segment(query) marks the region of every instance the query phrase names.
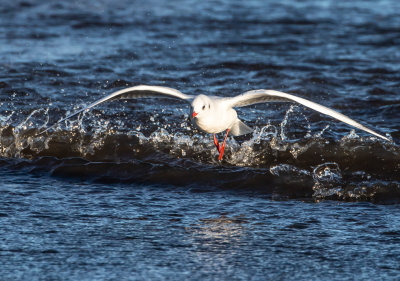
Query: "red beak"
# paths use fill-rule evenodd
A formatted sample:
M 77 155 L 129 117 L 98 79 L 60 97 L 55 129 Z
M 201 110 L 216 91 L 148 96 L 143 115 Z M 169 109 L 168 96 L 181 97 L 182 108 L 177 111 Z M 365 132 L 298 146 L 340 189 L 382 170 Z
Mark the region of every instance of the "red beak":
M 194 118 L 199 114 L 193 111 L 192 118 Z

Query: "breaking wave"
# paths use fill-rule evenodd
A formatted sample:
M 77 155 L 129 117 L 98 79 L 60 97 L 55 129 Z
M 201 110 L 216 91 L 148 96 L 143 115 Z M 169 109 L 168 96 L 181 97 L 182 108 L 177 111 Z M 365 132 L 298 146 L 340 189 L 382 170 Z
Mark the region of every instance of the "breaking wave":
M 256 126 L 252 135 L 236 138 L 229 138 L 223 161 L 218 161 L 216 151 L 209 135 L 194 131 L 183 112 L 182 120 L 171 125 L 163 124 L 156 114 L 145 118 L 150 120 L 151 126 L 143 126 L 146 122 L 134 124 L 129 128 L 119 116 L 112 118 L 103 118 L 95 112 L 80 116 L 77 120 L 67 121 L 53 130 L 39 136 L 39 132 L 48 125 L 50 119 L 48 109 L 34 110 L 27 117 L 17 124 L 12 123 L 14 112 L 10 113 L 0 119 L 0 166 L 3 171 L 24 171 L 37 174 L 104 182 L 128 182 L 157 183 L 181 186 L 189 186 L 195 189 L 216 188 L 257 190 L 278 199 L 284 198 L 350 200 L 365 200 L 386 203 L 400 202 L 400 150 L 398 144 L 381 141 L 374 137 L 360 137 L 353 131 L 344 137 L 337 139 L 325 135 L 329 125 L 316 132 L 312 130 L 307 117 L 300 112 L 296 106 L 291 106 L 280 123 Z

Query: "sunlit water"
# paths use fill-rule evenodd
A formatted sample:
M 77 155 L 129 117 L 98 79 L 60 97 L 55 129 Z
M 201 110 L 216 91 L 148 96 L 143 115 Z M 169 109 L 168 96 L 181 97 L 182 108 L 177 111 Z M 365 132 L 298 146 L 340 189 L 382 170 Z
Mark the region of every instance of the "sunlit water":
M 0 8 L 0 231 L 0 269 L 3 279 L 60 279 L 168 279 L 287 280 L 400 279 L 400 220 L 398 215 L 400 198 L 400 81 L 400 4 L 396 1 L 354 1 L 347 3 L 332 1 L 203 1 L 149 1 L 143 3 L 104 1 L 45 3 L 38 1 L 16 1 L 4 3 Z M 251 89 L 270 88 L 292 93 L 336 109 L 388 137 L 391 141 L 384 141 L 297 105 L 277 103 L 238 109 L 239 118 L 254 129 L 254 134 L 229 139 L 223 161 L 219 162 L 211 136 L 198 131 L 190 123 L 188 106 L 172 100 L 117 101 L 102 105 L 39 136 L 38 132 L 75 110 L 118 89 L 138 84 L 162 85 L 176 88 L 185 93 L 233 96 Z

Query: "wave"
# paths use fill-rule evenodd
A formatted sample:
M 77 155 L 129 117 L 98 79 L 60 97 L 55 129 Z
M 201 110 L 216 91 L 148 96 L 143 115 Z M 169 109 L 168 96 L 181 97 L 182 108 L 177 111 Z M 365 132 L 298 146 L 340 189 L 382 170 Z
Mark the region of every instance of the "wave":
M 133 130 L 124 131 L 93 115 L 90 115 L 91 125 L 83 125 L 82 119 L 57 128 L 50 132 L 42 135 L 37 135 L 48 122 L 38 125 L 35 117 L 49 116 L 46 109 L 34 111 L 24 120 L 16 125 L 11 124 L 12 113 L 0 120 L 0 168 L 4 171 L 21 171 L 66 178 L 77 178 L 90 181 L 113 182 L 157 183 L 190 187 L 196 189 L 212 188 L 256 190 L 267 194 L 274 198 L 302 198 L 344 200 L 365 200 L 386 203 L 400 202 L 400 149 L 398 145 L 381 141 L 373 137 L 360 137 L 353 131 L 348 135 L 340 139 L 331 138 L 325 134 L 329 126 L 316 133 L 312 133 L 307 118 L 303 115 L 303 127 L 297 130 L 288 124 L 288 119 L 296 108 L 291 106 L 281 124 L 256 127 L 252 136 L 229 139 L 224 158 L 222 162 L 217 161 L 217 153 L 209 135 L 189 130 L 182 124 L 179 129 L 172 129 L 162 125 L 154 130 L 148 130 L 155 127 L 137 127 Z

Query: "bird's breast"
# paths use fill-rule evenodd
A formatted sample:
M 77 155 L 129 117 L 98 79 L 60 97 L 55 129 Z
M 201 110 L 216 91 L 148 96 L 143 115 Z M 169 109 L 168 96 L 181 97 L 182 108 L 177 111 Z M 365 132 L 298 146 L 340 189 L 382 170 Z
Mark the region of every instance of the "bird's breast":
M 208 133 L 219 133 L 224 131 L 231 127 L 236 120 L 237 116 L 236 111 L 232 109 L 223 111 L 222 110 L 211 112 L 202 116 L 197 117 L 193 119 L 194 124 L 201 130 Z

